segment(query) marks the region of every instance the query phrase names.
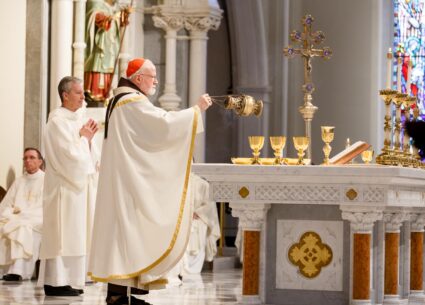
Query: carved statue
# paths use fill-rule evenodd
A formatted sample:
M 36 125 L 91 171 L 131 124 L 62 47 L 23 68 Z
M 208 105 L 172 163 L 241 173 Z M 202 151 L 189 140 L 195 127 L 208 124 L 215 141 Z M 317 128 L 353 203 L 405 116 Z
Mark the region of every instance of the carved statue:
M 116 60 L 120 52 L 121 38 L 123 34 L 122 28 L 128 25 L 128 18 L 130 11 L 129 7 L 119 9 L 115 0 L 88 0 L 86 8 L 86 46 L 84 70 L 84 88 L 88 102 L 104 102 L 108 97 L 114 73 L 115 73 Z

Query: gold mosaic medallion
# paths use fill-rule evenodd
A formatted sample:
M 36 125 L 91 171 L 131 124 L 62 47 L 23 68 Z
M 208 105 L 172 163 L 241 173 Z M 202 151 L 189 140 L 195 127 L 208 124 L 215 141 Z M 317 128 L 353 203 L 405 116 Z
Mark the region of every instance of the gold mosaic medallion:
M 348 198 L 350 200 L 354 200 L 357 196 L 358 195 L 356 191 L 352 188 L 350 189 L 346 192 L 347 199 Z
M 242 198 L 246 198 L 249 194 L 249 191 L 245 186 L 243 187 L 239 190 L 239 194 Z
M 302 235 L 298 243 L 293 244 L 288 251 L 288 256 L 289 260 L 293 265 L 298 266 L 300 273 L 307 278 L 316 278 L 320 273 L 322 267 L 329 265 L 332 260 L 333 255 L 332 250 L 327 244 L 322 243 L 321 237 L 316 232 L 308 231 Z

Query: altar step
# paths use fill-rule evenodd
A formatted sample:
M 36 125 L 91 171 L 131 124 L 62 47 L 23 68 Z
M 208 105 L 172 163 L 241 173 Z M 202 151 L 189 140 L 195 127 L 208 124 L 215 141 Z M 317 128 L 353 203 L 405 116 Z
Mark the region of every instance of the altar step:
M 216 256 L 212 262 L 205 262 L 203 267 L 203 271 L 206 270 L 215 272 L 217 271 L 233 269 L 237 268 L 241 268 L 242 266 L 240 262 L 239 257 L 237 254 L 237 249 L 234 247 L 226 247 L 224 248 L 223 249 L 223 255 L 221 256 Z

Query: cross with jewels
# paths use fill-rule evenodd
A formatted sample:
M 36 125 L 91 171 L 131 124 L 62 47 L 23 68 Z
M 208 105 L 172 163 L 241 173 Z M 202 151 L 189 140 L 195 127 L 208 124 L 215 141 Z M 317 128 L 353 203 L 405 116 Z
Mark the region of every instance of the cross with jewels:
M 314 48 L 315 45 L 320 45 L 325 39 L 325 34 L 321 31 L 312 32 L 311 28 L 314 18 L 308 14 L 302 18 L 303 32 L 296 30 L 292 31 L 290 37 L 293 42 L 302 44 L 301 48 L 295 48 L 290 45 L 283 50 L 284 55 L 292 59 L 296 55 L 301 55 L 304 61 L 304 83 L 302 87 L 304 94 L 304 105 L 298 108 L 303 117 L 305 122 L 306 136 L 310 138 L 310 144 L 307 150 L 307 158 L 311 158 L 311 122 L 315 113 L 318 108 L 312 104 L 312 94 L 315 89 L 311 76 L 312 70 L 312 57 L 320 57 L 326 60 L 332 56 L 332 50 L 328 47 L 318 48 Z

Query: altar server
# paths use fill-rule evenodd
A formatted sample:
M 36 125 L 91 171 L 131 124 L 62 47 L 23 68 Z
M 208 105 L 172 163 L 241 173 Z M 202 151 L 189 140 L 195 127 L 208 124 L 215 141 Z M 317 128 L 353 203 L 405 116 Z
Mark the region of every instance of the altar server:
M 87 223 L 91 221 L 87 217 L 91 204 L 89 199 L 96 190 L 94 183 L 96 172 L 95 166 L 96 162 L 92 148 L 91 141 L 98 128 L 97 123 L 91 118 L 84 124 L 80 109 L 83 105 L 84 97 L 82 81 L 74 77 L 65 77 L 59 82 L 58 91 L 63 105 L 50 113 L 44 136 L 46 159 L 46 169 L 43 204 L 43 233 L 40 253 L 41 263 L 39 281 L 38 285 L 44 285 L 45 294 L 51 296 L 77 296 L 84 291 L 70 286 L 83 287 L 85 282 L 87 245 L 89 240 Z
M 194 212 L 189 242 L 183 261 L 183 273 L 187 273 L 191 274 L 200 273 L 202 269 L 204 261 L 212 261 L 217 252 L 217 241 L 220 237 L 220 229 L 216 205 L 215 202 L 209 201 L 209 183 L 198 176 L 192 173 L 190 179 Z

